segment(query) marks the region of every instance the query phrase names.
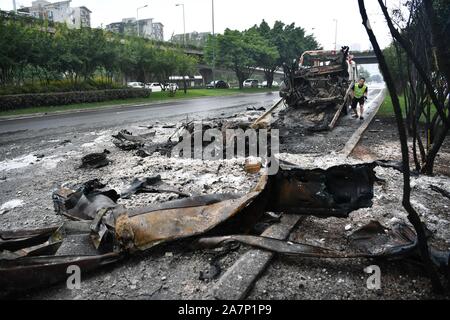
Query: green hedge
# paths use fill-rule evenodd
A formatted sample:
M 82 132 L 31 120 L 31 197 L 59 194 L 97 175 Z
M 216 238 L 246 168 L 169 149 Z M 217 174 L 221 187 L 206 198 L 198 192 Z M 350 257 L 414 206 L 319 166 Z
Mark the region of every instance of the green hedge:
M 117 100 L 133 98 L 146 98 L 150 96 L 152 90 L 144 89 L 113 89 L 109 90 L 85 91 L 70 92 L 52 93 L 8 95 L 0 96 L 0 111 L 7 111 L 34 107 L 49 106 L 59 106 L 64 105 L 85 103 L 100 102 L 112 100 Z
M 0 95 L 10 95 L 27 94 L 46 93 L 67 92 L 84 91 L 108 90 L 117 89 L 127 89 L 127 87 L 123 85 L 116 83 L 110 83 L 99 81 L 92 80 L 81 82 L 75 83 L 65 80 L 56 80 L 58 81 L 42 82 L 38 82 L 21 84 L 20 86 L 16 85 L 12 85 L 0 86 Z

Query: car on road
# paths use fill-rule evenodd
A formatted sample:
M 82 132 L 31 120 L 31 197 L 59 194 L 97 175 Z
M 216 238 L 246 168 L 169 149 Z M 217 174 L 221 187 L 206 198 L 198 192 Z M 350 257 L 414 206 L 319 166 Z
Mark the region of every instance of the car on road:
M 160 83 L 147 83 L 145 86 L 146 89 L 151 89 L 153 93 L 154 92 L 161 92 L 163 91 L 162 87 Z
M 144 83 L 138 82 L 131 82 L 127 83 L 127 85 L 130 89 L 131 88 L 141 89 L 145 88 L 145 87 Z
M 259 81 L 255 79 L 249 79 L 245 80 L 243 84 L 244 88 L 258 88 L 259 86 Z
M 177 83 L 167 83 L 166 85 L 166 89 L 175 91 L 179 90 L 179 87 Z
M 261 83 L 260 87 L 262 88 L 266 88 L 268 87 L 268 83 L 269 82 L 265 81 Z M 272 83 L 272 87 L 279 87 L 280 85 L 277 81 L 273 81 Z
M 229 89 L 230 87 L 230 85 L 226 82 L 222 80 L 216 80 L 218 81 L 213 81 L 205 86 L 207 87 L 205 88 L 210 89 Z

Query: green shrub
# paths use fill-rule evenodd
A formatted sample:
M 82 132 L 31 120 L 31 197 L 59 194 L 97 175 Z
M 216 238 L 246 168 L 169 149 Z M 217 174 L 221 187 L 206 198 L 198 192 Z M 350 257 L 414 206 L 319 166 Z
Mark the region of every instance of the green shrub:
M 76 83 L 71 82 L 68 80 L 60 80 L 56 81 L 50 81 L 49 83 L 43 82 L 26 83 L 20 86 L 6 86 L 0 87 L 0 95 L 28 94 L 35 93 L 43 93 L 64 92 L 83 91 L 103 90 L 116 89 L 125 89 L 126 87 L 116 83 L 112 83 L 104 82 L 100 80 L 92 80 Z
M 146 98 L 150 96 L 152 90 L 144 89 L 110 89 L 108 90 L 84 91 L 49 93 L 28 94 L 12 95 L 8 95 L 0 96 L 0 111 L 7 111 L 32 107 L 51 106 L 57 106 L 73 104 L 99 102 L 113 100 L 119 100 L 133 98 Z

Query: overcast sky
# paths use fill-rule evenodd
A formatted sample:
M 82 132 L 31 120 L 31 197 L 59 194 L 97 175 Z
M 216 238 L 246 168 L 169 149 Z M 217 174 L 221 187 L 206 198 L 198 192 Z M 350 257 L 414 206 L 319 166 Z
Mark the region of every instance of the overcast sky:
M 243 30 L 260 23 L 264 19 L 271 25 L 278 19 L 288 24 L 293 22 L 306 29 L 310 33 L 314 33 L 322 46 L 327 49 L 334 48 L 335 36 L 335 24 L 334 19 L 338 19 L 338 45 L 360 46 L 361 49 L 370 49 L 370 43 L 362 25 L 356 0 L 215 0 L 216 32 L 222 33 L 225 28 Z M 140 9 L 139 18 L 154 18 L 156 22 L 162 22 L 165 26 L 164 30 L 165 40 L 170 39 L 173 33 L 177 34 L 183 32 L 182 7 L 175 7 L 176 3 L 185 3 L 186 25 L 186 32 L 194 31 L 203 32 L 212 30 L 211 5 L 212 0 L 72 0 L 72 6 L 87 6 L 92 12 L 92 26 L 97 27 L 129 17 L 136 17 L 136 8 L 148 4 L 148 8 Z M 373 27 L 376 32 L 383 47 L 391 42 L 376 0 L 365 0 Z M 5 10 L 12 10 L 12 0 L 0 0 L 0 9 Z M 31 5 L 32 0 L 16 0 L 18 7 Z M 399 0 L 388 0 L 393 5 L 398 4 Z

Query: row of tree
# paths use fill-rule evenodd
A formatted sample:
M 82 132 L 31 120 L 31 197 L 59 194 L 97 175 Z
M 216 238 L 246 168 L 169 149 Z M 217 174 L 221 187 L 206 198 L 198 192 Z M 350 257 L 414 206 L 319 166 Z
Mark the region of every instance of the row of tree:
M 70 29 L 62 24 L 56 24 L 51 27 L 44 21 L 36 20 L 31 21 L 18 18 L 2 17 L 0 24 L 0 76 L 0 85 L 19 85 L 30 82 L 48 83 L 53 80 L 66 79 L 73 83 L 89 80 L 96 76 L 100 76 L 110 82 L 124 82 L 129 80 L 145 82 L 152 81 L 166 82 L 171 75 L 178 74 L 186 75 L 194 72 L 197 62 L 195 58 L 188 56 L 178 49 L 164 47 L 142 38 L 130 37 L 124 38 L 100 29 L 83 28 L 79 29 Z
M 282 22 L 276 21 L 272 29 L 264 19 L 262 23 L 242 32 L 241 31 L 226 29 L 223 35 L 218 35 L 214 37 L 210 37 L 205 48 L 205 56 L 208 63 L 214 66 L 220 66 L 234 71 L 238 80 L 241 89 L 245 80 L 251 77 L 256 68 L 264 70 L 265 76 L 269 87 L 272 87 L 275 72 L 282 67 L 283 63 L 289 63 L 298 58 L 304 51 L 319 49 L 319 45 L 313 35 L 307 35 L 304 29 L 300 27 L 296 27 L 295 24 L 286 25 Z
M 444 290 L 438 270 L 431 258 L 426 229 L 417 211 L 411 202 L 411 194 L 410 151 L 408 143 L 408 132 L 413 141 L 413 155 L 416 168 L 419 172 L 431 175 L 433 171 L 435 159 L 449 131 L 450 125 L 449 99 L 450 67 L 449 29 L 450 23 L 450 8 L 448 0 L 409 0 L 404 2 L 401 7 L 390 12 L 384 0 L 377 0 L 394 41 L 393 45 L 383 52 L 381 49 L 374 31 L 371 27 L 364 0 L 358 0 L 362 20 L 380 64 L 380 69 L 383 75 L 390 93 L 396 118 L 402 155 L 402 170 L 404 182 L 402 204 L 408 215 L 409 222 L 414 226 L 417 236 L 417 246 L 423 263 L 432 283 L 435 292 L 443 294 Z M 406 113 L 406 126 L 399 98 L 400 93 L 404 94 Z M 425 126 L 423 127 L 420 120 L 426 118 Z
M 12 15 L 7 16 L 3 13 L 0 20 L 0 86 L 12 85 L 16 86 L 28 83 L 48 84 L 52 81 L 65 79 L 74 84 L 87 81 L 99 76 L 108 83 L 134 81 L 147 82 L 151 81 L 166 82 L 172 74 L 186 75 L 195 73 L 197 60 L 178 49 L 136 37 L 124 37 L 98 29 L 83 28 L 79 29 L 71 29 L 62 24 L 49 24 L 44 20 L 26 19 Z M 313 35 L 307 35 L 304 29 L 293 24 L 286 25 L 278 20 L 272 28 L 264 20 L 262 23 L 242 32 L 227 29 L 224 34 L 210 38 L 205 49 L 205 59 L 211 66 L 234 70 L 241 89 L 245 79 L 249 78 L 257 68 L 264 70 L 269 87 L 272 87 L 275 72 L 285 63 L 289 63 L 307 50 L 319 49 L 319 45 Z
M 450 129 L 449 96 L 450 66 L 450 35 L 450 6 L 448 0 L 410 0 L 405 5 L 405 10 L 396 10 L 390 14 L 386 8 L 382 7 L 389 28 L 393 36 L 394 42 L 384 51 L 384 55 L 391 71 L 398 91 L 403 95 L 406 117 L 406 127 L 413 140 L 413 156 L 416 169 L 427 174 L 432 174 L 436 157 Z

